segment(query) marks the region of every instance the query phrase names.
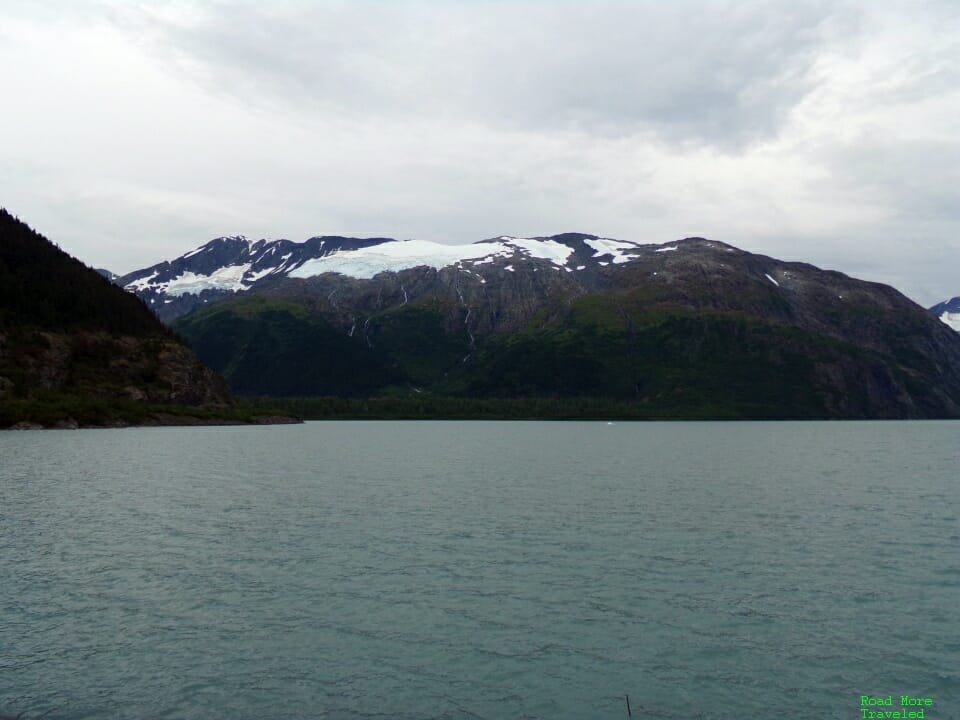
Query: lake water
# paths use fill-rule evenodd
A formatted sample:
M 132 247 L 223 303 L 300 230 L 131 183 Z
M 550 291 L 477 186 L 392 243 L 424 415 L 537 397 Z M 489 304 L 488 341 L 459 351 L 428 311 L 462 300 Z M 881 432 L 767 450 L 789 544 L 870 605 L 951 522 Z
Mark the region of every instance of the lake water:
M 862 718 L 861 695 L 892 698 L 897 711 L 901 695 L 931 699 L 925 718 L 960 718 L 960 422 L 766 423 L 320 422 L 300 426 L 0 432 L 0 712 L 54 720 L 186 718 L 225 720 L 300 718 L 470 718 L 615 719 L 632 717 L 666 719 Z

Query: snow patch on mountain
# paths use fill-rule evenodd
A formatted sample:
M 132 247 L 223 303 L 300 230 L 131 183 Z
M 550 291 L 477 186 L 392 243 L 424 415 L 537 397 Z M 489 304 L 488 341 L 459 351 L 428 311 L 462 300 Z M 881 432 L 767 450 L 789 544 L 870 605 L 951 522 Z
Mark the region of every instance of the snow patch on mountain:
M 157 277 L 159 273 L 155 272 L 152 275 L 141 278 L 125 285 L 126 289 L 134 291 L 142 291 L 155 286 L 153 282 Z
M 507 247 L 514 246 L 519 248 L 531 257 L 549 260 L 556 265 L 563 266 L 573 252 L 573 248 L 553 240 L 545 239 L 514 238 L 503 243 Z
M 251 272 L 244 277 L 244 282 L 247 284 L 251 284 L 271 274 L 279 272 L 281 270 L 276 267 L 268 267 L 255 272 Z
M 459 264 L 481 265 L 491 263 L 498 258 L 507 258 L 519 255 L 547 260 L 558 266 L 563 266 L 574 249 L 550 239 L 509 238 L 496 241 L 486 241 L 469 245 L 448 245 L 427 241 L 415 240 L 397 241 L 346 251 L 341 251 L 321 257 L 308 260 L 288 274 L 292 278 L 307 278 L 329 272 L 333 272 L 360 279 L 370 279 L 382 272 L 395 272 L 422 266 L 438 269 Z
M 940 320 L 956 331 L 960 333 L 960 312 L 944 312 L 939 317 Z
M 956 331 L 960 332 L 960 295 L 944 301 L 930 308 L 930 312 L 940 319 L 944 323 Z
M 382 272 L 389 271 L 396 272 L 421 266 L 426 266 L 438 269 L 472 258 L 481 258 L 490 254 L 475 246 L 456 246 L 416 240 L 406 240 L 347 251 L 336 252 L 325 256 L 308 260 L 287 274 L 292 278 L 308 278 L 328 272 L 333 272 L 360 279 L 370 279 Z
M 192 272 L 186 272 L 166 283 L 165 291 L 167 295 L 176 296 L 181 296 L 188 293 L 198 294 L 205 290 L 211 289 L 235 291 L 245 290 L 248 286 L 244 281 L 244 276 L 250 269 L 249 264 L 239 266 L 229 266 L 218 269 L 209 275 L 198 275 Z
M 634 242 L 599 238 L 594 240 L 589 239 L 585 239 L 584 242 L 595 251 L 593 257 L 595 258 L 607 255 L 611 255 L 613 264 L 619 264 L 628 262 L 635 256 L 626 254 L 627 251 L 636 251 L 640 245 Z

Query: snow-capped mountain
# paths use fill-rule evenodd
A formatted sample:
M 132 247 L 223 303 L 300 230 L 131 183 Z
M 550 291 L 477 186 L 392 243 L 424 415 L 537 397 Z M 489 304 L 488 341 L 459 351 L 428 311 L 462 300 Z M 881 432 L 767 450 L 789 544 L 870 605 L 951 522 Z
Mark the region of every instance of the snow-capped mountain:
M 956 331 L 960 332 L 960 296 L 958 296 L 940 303 L 930 308 L 930 311 L 942 321 Z
M 305 279 L 329 273 L 357 279 L 370 279 L 384 272 L 399 272 L 419 267 L 440 269 L 455 267 L 476 277 L 482 284 L 489 273 L 515 272 L 518 267 L 530 262 L 570 273 L 582 273 L 612 264 L 619 265 L 648 254 L 675 251 L 677 243 L 657 245 L 602 238 L 590 234 L 567 233 L 548 237 L 524 238 L 505 236 L 468 244 L 454 245 L 418 240 L 398 240 L 387 238 L 350 238 L 338 236 L 319 236 L 298 244 L 285 239 L 252 241 L 242 236 L 216 238 L 178 258 L 121 276 L 116 282 L 141 297 L 163 320 L 168 322 L 200 305 L 237 293 L 267 286 L 285 278 Z
M 802 263 L 786 262 L 699 237 L 651 245 L 576 232 L 546 237 L 502 236 L 466 245 L 372 238 L 317 237 L 302 243 L 222 237 L 169 262 L 128 275 L 120 281 L 143 298 L 241 395 L 362 397 L 401 393 L 486 398 L 549 397 L 607 397 L 673 416 L 720 417 L 960 417 L 960 336 L 894 289 Z
M 252 241 L 243 236 L 217 238 L 173 260 L 163 262 L 119 277 L 115 282 L 141 297 L 163 321 L 168 321 L 204 303 L 248 289 L 274 278 L 283 277 L 307 261 L 342 251 L 351 251 L 371 245 L 394 241 L 388 238 L 371 238 L 363 239 L 334 236 L 314 237 L 300 244 L 285 239 Z

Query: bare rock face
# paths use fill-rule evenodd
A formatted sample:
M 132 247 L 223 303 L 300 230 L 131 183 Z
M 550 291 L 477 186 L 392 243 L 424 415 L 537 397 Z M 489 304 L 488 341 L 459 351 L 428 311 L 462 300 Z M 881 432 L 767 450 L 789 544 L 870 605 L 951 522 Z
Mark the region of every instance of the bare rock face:
M 224 405 L 230 402 L 229 389 L 223 379 L 208 367 L 199 361 L 195 354 L 179 342 L 168 342 L 163 344 L 158 354 L 157 385 L 164 390 L 147 396 L 154 402 L 193 405 Z
M 8 350 L 0 355 L 0 365 L 15 360 L 20 378 L 19 386 L 25 390 L 18 395 L 25 398 L 57 392 L 104 400 L 129 400 L 154 404 L 199 405 L 228 405 L 231 401 L 228 387 L 218 375 L 200 362 L 188 348 L 164 335 L 152 337 L 112 336 L 106 333 L 87 332 L 59 333 L 44 331 L 30 331 L 21 335 L 15 354 Z M 12 389 L 13 383 L 7 379 L 7 388 Z

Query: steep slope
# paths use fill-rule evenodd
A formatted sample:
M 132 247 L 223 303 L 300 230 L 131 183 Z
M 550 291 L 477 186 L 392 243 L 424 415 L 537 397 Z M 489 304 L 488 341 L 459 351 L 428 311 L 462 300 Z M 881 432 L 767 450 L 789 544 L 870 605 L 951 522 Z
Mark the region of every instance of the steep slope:
M 174 327 L 238 388 L 231 366 L 234 354 L 209 355 L 226 319 L 241 316 L 263 328 L 272 325 L 264 313 L 276 303 L 294 306 L 348 343 L 334 354 L 340 360 L 358 353 L 394 374 L 362 388 L 334 382 L 332 394 L 344 396 L 405 392 L 481 398 L 607 398 L 632 403 L 640 417 L 960 417 L 960 337 L 894 289 L 799 263 L 787 263 L 698 237 L 655 246 L 570 233 L 546 238 L 501 238 L 453 248 L 423 243 L 384 241 L 307 260 L 269 283 L 175 323 Z M 248 340 L 243 353 L 255 353 L 265 376 L 276 366 L 271 348 L 295 343 L 293 331 L 283 341 L 274 334 L 268 344 Z M 284 395 L 311 394 L 307 383 L 288 382 Z M 316 354 L 311 373 L 322 374 L 329 361 Z M 256 383 L 243 385 L 244 393 L 276 392 Z M 265 299 L 261 308 L 251 305 L 244 295 Z M 309 366 L 309 351 L 297 362 Z
M 928 310 L 955 331 L 960 332 L 960 296 L 958 296 L 938 304 Z
M 368 395 L 383 387 L 403 380 L 403 376 L 384 358 L 330 325 L 321 317 L 313 315 L 300 306 L 289 302 L 272 302 L 260 295 L 232 303 L 219 303 L 199 310 L 185 317 L 178 326 L 181 332 L 194 338 L 196 351 L 228 378 L 235 393 L 251 395 Z
M 136 406 L 225 406 L 231 401 L 226 384 L 168 331 L 139 300 L 62 251 L 7 212 L 0 209 L 0 428 L 24 420 L 47 423 L 76 421 L 81 423 L 126 422 L 141 416 Z

